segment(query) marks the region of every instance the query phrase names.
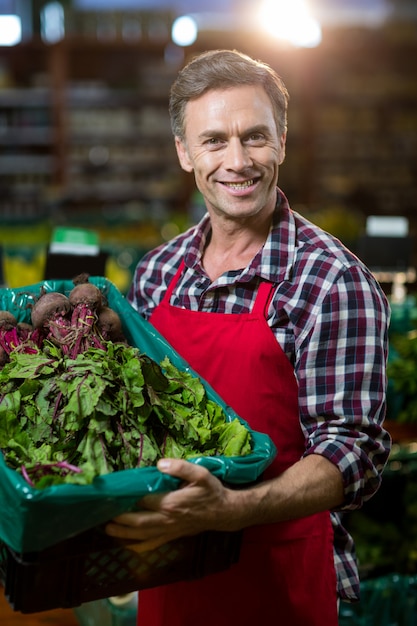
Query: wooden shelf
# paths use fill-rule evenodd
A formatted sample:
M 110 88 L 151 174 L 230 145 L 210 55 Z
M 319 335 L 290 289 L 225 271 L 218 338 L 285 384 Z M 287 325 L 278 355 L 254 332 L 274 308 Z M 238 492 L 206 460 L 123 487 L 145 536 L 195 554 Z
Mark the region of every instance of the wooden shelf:
M 104 42 L 86 38 L 70 37 L 54 45 L 43 45 L 40 41 L 27 42 L 6 53 L 11 72 L 17 85 L 0 89 L 0 146 L 5 146 L 5 154 L 0 159 L 0 186 L 9 189 L 7 201 L 8 214 L 14 191 L 28 174 L 44 176 L 39 182 L 48 197 L 50 189 L 65 202 L 72 197 L 83 197 L 88 211 L 91 196 L 95 195 L 98 201 L 106 201 L 127 202 L 133 199 L 152 198 L 166 204 L 168 212 L 183 203 L 184 193 L 168 115 L 168 93 L 177 69 L 167 67 L 164 56 L 165 47 L 163 43 L 146 42 L 128 43 L 122 41 Z M 47 84 L 43 87 L 29 86 L 34 65 L 29 61 L 34 53 L 40 65 L 34 75 Z M 26 68 L 23 60 L 24 56 L 28 59 Z
M 227 44 L 271 64 L 284 79 L 291 95 L 286 160 L 280 170 L 279 182 L 293 206 L 312 213 L 340 208 L 365 218 L 370 214 L 403 215 L 409 218 L 411 231 L 417 232 L 417 213 L 415 209 L 417 181 L 412 164 L 417 162 L 417 145 L 414 138 L 417 121 L 417 67 L 415 63 L 416 37 L 402 40 L 396 33 L 395 24 L 378 29 L 326 29 L 321 46 L 314 49 L 282 49 L 247 33 L 231 33 Z M 42 157 L 47 149 L 55 164 L 44 183 L 47 197 L 51 187 L 55 196 L 67 197 L 72 188 L 89 184 L 82 167 L 89 165 L 89 151 L 96 146 L 108 149 L 112 176 L 121 171 L 120 184 L 130 165 L 132 179 L 146 187 L 148 171 L 154 170 L 173 186 L 168 208 L 186 208 L 194 187 L 192 177 L 181 177 L 168 117 L 169 88 L 179 68 L 166 60 L 166 43 L 145 39 L 132 43 L 121 39 L 107 40 L 73 35 L 54 45 L 45 45 L 38 39 L 7 49 L 0 49 L 0 60 L 9 67 L 12 78 L 10 89 L 0 89 L 0 147 L 14 145 L 14 152 L 24 154 L 31 144 Z M 12 107 L 17 113 L 23 107 L 43 109 L 48 122 L 23 128 L 7 118 Z M 223 46 L 222 35 L 205 33 L 186 51 L 184 60 L 203 50 Z M 0 186 L 13 184 L 10 172 Z M 177 171 L 177 186 L 172 180 L 172 169 Z

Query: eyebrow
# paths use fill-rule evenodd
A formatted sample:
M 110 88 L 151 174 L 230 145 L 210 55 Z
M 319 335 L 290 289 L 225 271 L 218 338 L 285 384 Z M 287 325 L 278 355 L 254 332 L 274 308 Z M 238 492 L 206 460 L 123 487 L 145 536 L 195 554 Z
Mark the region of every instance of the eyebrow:
M 267 125 L 263 124 L 258 124 L 254 126 L 244 130 L 243 136 L 247 136 L 256 133 L 270 134 L 270 129 Z M 225 137 L 226 133 L 224 131 L 213 129 L 208 129 L 200 133 L 198 137 L 202 139 L 214 137 Z

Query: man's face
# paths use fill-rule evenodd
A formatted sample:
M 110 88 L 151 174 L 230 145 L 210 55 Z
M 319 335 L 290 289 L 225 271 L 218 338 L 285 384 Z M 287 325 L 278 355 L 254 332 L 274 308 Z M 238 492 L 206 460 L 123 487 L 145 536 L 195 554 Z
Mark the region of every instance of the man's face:
M 262 86 L 246 86 L 210 91 L 187 104 L 185 118 L 185 142 L 176 138 L 177 151 L 182 169 L 194 173 L 197 186 L 204 197 L 210 213 L 234 219 L 251 218 L 262 212 L 272 213 L 275 205 L 279 165 L 283 162 L 285 154 L 285 134 L 279 134 L 275 120 L 271 101 Z

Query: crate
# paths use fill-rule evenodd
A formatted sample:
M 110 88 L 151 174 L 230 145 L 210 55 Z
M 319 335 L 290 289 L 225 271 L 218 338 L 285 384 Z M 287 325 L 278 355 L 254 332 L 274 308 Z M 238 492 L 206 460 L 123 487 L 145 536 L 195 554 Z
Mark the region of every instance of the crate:
M 140 553 L 135 549 L 137 545 L 108 536 L 99 529 L 92 529 L 39 552 L 27 553 L 17 553 L 3 542 L 0 552 L 0 577 L 3 583 L 5 595 L 12 608 L 23 613 L 32 613 L 59 608 L 73 608 L 85 603 L 114 596 L 119 596 L 139 590 L 180 581 L 195 579 L 227 569 L 239 559 L 241 533 L 207 532 L 191 537 L 181 538 L 148 552 Z
M 30 486 L 20 473 L 7 466 L 0 451 L 0 539 L 18 553 L 37 552 L 98 526 L 119 515 L 135 508 L 138 501 L 150 493 L 168 492 L 181 487 L 180 479 L 159 471 L 155 466 L 129 469 L 103 474 L 87 485 L 61 484 L 39 489 Z M 240 456 L 195 456 L 190 461 L 209 470 L 216 478 L 230 485 L 247 485 L 260 479 L 266 468 L 270 466 L 277 452 L 274 444 L 267 434 L 255 431 L 228 406 L 202 378 L 208 398 L 221 406 L 228 422 L 238 418 L 249 430 L 252 443 L 252 453 Z M 121 317 L 125 337 L 130 345 L 138 346 L 145 355 L 159 363 L 167 357 L 176 368 L 193 373 L 189 366 L 156 329 L 136 311 L 112 283 L 103 277 L 90 277 L 90 281 L 100 289 L 106 301 Z M 20 322 L 29 320 L 30 307 L 42 292 L 57 291 L 67 295 L 74 286 L 72 280 L 48 280 L 37 284 L 15 289 L 0 289 L 0 308 L 12 312 Z

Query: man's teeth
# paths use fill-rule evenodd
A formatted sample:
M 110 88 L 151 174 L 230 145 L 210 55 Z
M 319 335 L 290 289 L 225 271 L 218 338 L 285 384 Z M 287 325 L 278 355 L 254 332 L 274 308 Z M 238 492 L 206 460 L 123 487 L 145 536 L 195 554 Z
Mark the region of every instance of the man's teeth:
M 240 190 L 247 188 L 254 184 L 254 180 L 252 179 L 241 183 L 226 183 L 227 186 L 233 189 Z

